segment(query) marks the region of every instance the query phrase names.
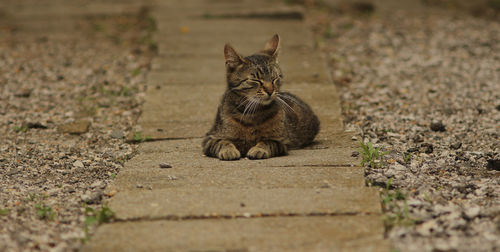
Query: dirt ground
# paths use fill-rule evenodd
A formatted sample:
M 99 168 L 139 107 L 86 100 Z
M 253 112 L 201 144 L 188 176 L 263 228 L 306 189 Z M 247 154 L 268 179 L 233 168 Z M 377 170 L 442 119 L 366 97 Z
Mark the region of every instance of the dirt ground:
M 366 177 L 369 184 L 381 187 L 381 196 L 386 218 L 387 236 L 397 251 L 500 251 L 500 140 L 500 25 L 494 11 L 472 11 L 460 5 L 449 5 L 451 1 L 403 1 L 391 6 L 395 1 L 380 1 L 351 3 L 337 0 L 334 4 L 316 6 L 310 9 L 310 23 L 316 33 L 318 46 L 325 52 L 334 81 L 341 92 L 346 128 L 361 132 L 365 149 L 353 154 L 363 156 L 367 168 Z M 407 9 L 402 2 L 410 2 Z

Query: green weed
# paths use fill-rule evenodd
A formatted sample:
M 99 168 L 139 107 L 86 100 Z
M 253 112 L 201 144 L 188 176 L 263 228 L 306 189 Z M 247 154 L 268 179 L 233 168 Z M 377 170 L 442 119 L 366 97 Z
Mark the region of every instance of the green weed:
M 0 208 L 0 216 L 8 215 L 10 211 L 11 210 L 7 209 Z
M 375 168 L 379 167 L 384 164 L 383 161 L 382 157 L 388 153 L 389 152 L 384 152 L 380 150 L 380 148 L 373 147 L 373 144 L 369 142 L 365 144 L 365 143 L 361 142 L 361 153 L 363 158 L 361 164 L 362 165 L 369 164 L 370 168 Z
M 115 213 L 107 206 L 103 206 L 101 209 L 97 210 L 91 207 L 86 207 L 85 210 L 85 214 L 87 215 L 84 222 L 85 228 L 84 226 L 85 237 L 83 240 L 84 243 L 89 237 L 89 228 L 92 226 L 96 225 L 100 225 L 104 223 L 108 223 L 112 221 L 115 215 Z
M 15 132 L 22 133 L 26 132 L 28 129 L 28 127 L 26 126 L 14 126 L 14 128 L 13 128 Z
M 404 154 L 403 159 L 405 163 L 408 163 L 411 159 L 412 157 L 411 153 L 406 153 L 408 154 Z
M 144 137 L 143 136 L 141 131 L 136 131 L 135 133 L 134 131 L 133 140 L 136 142 L 142 142 L 147 141 L 151 139 L 152 138 L 148 136 Z
M 387 230 L 388 230 L 397 225 L 408 226 L 415 224 L 415 220 L 410 217 L 406 194 L 397 189 L 398 190 L 391 190 L 392 178 L 387 181 L 386 186 L 380 193 L 383 208 L 385 213 L 384 224 Z
M 41 219 L 50 220 L 54 220 L 55 214 L 54 210 L 51 207 L 44 204 L 38 203 L 39 204 L 35 204 L 36 213 L 38 218 Z

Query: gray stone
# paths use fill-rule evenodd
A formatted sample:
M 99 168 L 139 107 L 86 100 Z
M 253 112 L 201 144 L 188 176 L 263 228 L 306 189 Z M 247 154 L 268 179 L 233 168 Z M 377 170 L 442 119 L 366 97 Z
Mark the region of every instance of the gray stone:
M 78 160 L 74 162 L 73 165 L 74 167 L 79 168 L 83 168 L 85 167 L 82 161 Z
M 85 120 L 80 120 L 82 121 L 77 121 L 64 124 L 60 125 L 58 128 L 59 131 L 63 133 L 75 134 L 79 134 L 86 133 L 88 130 L 91 124 L 90 122 Z
M 124 134 L 123 131 L 119 130 L 113 130 L 111 134 L 111 137 L 116 139 L 120 139 L 124 138 Z

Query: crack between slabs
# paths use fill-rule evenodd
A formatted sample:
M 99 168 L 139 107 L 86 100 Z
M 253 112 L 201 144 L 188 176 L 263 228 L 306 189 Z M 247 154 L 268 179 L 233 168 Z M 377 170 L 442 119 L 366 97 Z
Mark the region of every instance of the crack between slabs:
M 380 213 L 368 212 L 345 212 L 341 213 L 319 212 L 313 212 L 309 213 L 266 213 L 252 214 L 248 213 L 238 214 L 220 214 L 190 215 L 182 216 L 174 215 L 170 215 L 154 217 L 145 217 L 129 218 L 121 219 L 119 218 L 114 220 L 113 223 L 131 222 L 150 221 L 159 221 L 163 220 L 174 221 L 204 220 L 229 219 L 257 219 L 266 218 L 281 217 L 285 218 L 302 217 L 322 217 L 345 216 L 358 216 L 381 215 Z

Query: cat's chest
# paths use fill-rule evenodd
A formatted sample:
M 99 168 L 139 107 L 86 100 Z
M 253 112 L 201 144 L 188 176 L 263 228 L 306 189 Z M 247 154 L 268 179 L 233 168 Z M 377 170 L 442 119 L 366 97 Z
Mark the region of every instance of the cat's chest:
M 279 140 L 283 138 L 284 134 L 284 130 L 283 123 L 279 120 L 275 120 L 278 118 L 274 118 L 257 125 L 245 125 L 235 119 L 231 118 L 228 122 L 228 127 L 232 129 L 227 131 L 230 132 L 230 138 L 243 140 L 251 142 L 258 141 L 264 139 L 268 139 Z

